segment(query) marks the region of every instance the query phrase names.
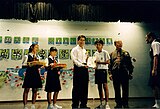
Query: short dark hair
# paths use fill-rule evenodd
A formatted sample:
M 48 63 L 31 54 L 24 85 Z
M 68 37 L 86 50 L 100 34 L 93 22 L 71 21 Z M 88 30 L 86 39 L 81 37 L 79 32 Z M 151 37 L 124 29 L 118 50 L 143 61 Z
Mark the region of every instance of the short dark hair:
M 57 52 L 58 51 L 56 47 L 51 47 L 50 49 L 50 53 L 52 51 L 56 51 Z
M 147 37 L 150 37 L 148 38 L 152 37 L 153 39 L 157 39 L 157 37 L 155 33 L 151 32 L 150 31 L 147 35 Z
M 82 38 L 85 38 L 86 41 L 86 37 L 83 35 L 79 35 L 77 39 L 78 41 Z
M 104 42 L 101 40 L 96 40 L 94 44 L 97 45 L 95 44 L 99 43 L 103 45 L 104 45 Z

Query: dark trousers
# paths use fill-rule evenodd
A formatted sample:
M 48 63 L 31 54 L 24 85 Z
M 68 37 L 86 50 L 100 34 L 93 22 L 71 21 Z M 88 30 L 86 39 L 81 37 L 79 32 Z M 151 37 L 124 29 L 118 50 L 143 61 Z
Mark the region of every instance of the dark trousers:
M 113 77 L 113 83 L 115 94 L 115 102 L 118 103 L 116 104 L 121 106 L 124 105 L 128 105 L 128 101 L 129 89 L 129 83 L 128 72 L 124 70 L 119 69 L 117 70 L 116 70 L 112 72 L 113 74 L 112 73 Z M 122 90 L 122 98 L 121 95 L 121 88 Z
M 79 104 L 79 102 L 81 102 L 80 107 L 82 108 L 87 106 L 88 92 L 88 82 L 89 80 L 88 69 L 84 67 L 77 67 L 75 64 L 74 66 L 73 81 L 72 97 L 72 108 L 78 108 Z

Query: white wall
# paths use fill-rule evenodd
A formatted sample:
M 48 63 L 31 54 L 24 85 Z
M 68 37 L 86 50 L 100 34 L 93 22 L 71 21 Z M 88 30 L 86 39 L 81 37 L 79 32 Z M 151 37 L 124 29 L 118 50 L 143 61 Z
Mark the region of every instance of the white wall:
M 158 24 L 154 24 L 132 23 L 116 23 L 94 22 L 84 22 L 62 21 L 40 21 L 37 23 L 32 23 L 28 21 L 16 20 L 0 20 L 0 34 L 3 38 L 3 42 L 0 45 L 0 49 L 7 48 L 12 49 L 10 48 L 28 49 L 31 43 L 29 44 L 4 44 L 4 36 L 18 36 L 25 37 L 23 36 L 35 37 L 33 36 L 39 37 L 39 42 L 40 48 L 48 49 L 52 46 L 48 44 L 48 37 L 76 37 L 82 33 L 88 37 L 112 37 L 114 40 L 119 39 L 123 40 L 123 48 L 128 51 L 129 51 L 131 56 L 137 59 L 137 62 L 134 63 L 135 67 L 134 72 L 134 79 L 130 81 L 130 97 L 151 97 L 152 93 L 151 89 L 146 85 L 148 85 L 149 71 L 149 62 L 150 60 L 148 55 L 149 47 L 145 42 L 145 34 L 149 31 L 153 31 L 157 32 L 159 28 L 158 29 Z M 23 92 L 22 88 L 11 88 L 5 84 L 0 90 L 0 101 L 17 100 L 22 100 L 22 92 Z M 0 61 L 0 70 L 6 70 L 7 67 L 21 66 L 21 61 L 13 61 L 15 60 L 4 60 Z M 62 87 L 62 90 L 59 95 L 59 99 L 71 99 L 72 81 L 71 81 L 68 89 Z M 89 98 L 97 98 L 98 94 L 97 89 L 95 85 L 93 86 L 89 85 Z M 114 98 L 114 92 L 112 82 L 110 82 L 109 85 L 110 98 Z M 63 63 L 67 63 L 67 67 L 70 68 L 72 67 L 72 60 L 59 60 Z M 63 48 L 67 48 L 71 49 L 75 46 L 71 45 L 66 46 L 64 45 L 59 45 L 61 46 L 54 45 L 59 49 Z M 116 48 L 112 45 L 113 46 L 104 46 L 104 48 L 110 52 Z M 41 91 L 42 99 L 46 99 L 46 93 L 43 91 Z M 96 48 L 92 45 L 87 45 L 85 46 L 87 49 L 91 49 Z

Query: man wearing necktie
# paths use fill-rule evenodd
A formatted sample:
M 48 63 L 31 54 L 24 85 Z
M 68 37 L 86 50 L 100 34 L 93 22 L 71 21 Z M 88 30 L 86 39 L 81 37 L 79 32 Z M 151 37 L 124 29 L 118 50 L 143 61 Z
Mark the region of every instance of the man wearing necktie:
M 116 104 L 115 108 L 122 108 L 123 105 L 124 108 L 128 108 L 129 107 L 128 104 L 129 87 L 129 79 L 132 79 L 133 66 L 131 60 L 131 58 L 128 52 L 122 49 L 122 41 L 120 40 L 118 40 L 114 42 L 114 44 L 116 48 L 116 50 L 111 53 L 110 56 L 111 57 L 110 61 L 110 65 L 109 67 L 111 72 L 110 79 L 113 80 L 113 84 L 115 93 L 115 100 Z M 122 87 L 122 98 L 121 95 L 121 85 Z

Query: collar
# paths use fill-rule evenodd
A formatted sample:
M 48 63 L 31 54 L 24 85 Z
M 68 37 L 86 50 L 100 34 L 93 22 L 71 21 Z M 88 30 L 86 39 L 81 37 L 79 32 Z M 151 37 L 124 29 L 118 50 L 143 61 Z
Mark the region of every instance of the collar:
M 98 53 L 102 53 L 104 51 L 103 48 L 101 52 L 100 52 L 97 50 Z
M 83 47 L 81 48 L 78 44 L 77 46 L 78 48 L 83 49 L 85 48 Z
M 56 57 L 52 57 L 50 54 L 49 58 L 53 59 L 52 60 L 56 59 Z
M 30 54 L 33 58 L 33 53 L 29 53 L 29 56 Z M 35 56 L 37 57 L 36 53 Z

